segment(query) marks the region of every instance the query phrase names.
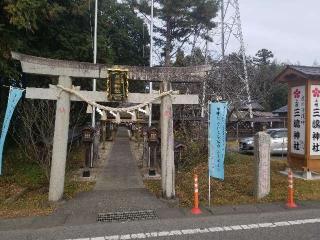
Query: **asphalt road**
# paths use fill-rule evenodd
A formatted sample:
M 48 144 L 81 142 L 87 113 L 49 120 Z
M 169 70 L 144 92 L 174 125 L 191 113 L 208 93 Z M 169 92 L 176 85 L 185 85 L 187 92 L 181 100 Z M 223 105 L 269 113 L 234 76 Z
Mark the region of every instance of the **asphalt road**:
M 58 239 L 64 240 L 69 239 L 103 240 L 104 239 L 112 240 L 119 239 L 190 239 L 194 240 L 199 239 L 222 239 L 226 240 L 233 239 L 275 239 L 288 240 L 295 239 L 316 240 L 320 239 L 320 209 L 290 210 L 279 212 L 255 213 L 247 214 L 212 216 L 189 217 L 177 219 L 172 218 L 168 219 L 144 221 L 138 221 L 122 223 L 114 223 L 96 224 L 68 227 L 59 227 L 46 229 L 30 230 L 0 231 L 0 240 L 9 240 Z

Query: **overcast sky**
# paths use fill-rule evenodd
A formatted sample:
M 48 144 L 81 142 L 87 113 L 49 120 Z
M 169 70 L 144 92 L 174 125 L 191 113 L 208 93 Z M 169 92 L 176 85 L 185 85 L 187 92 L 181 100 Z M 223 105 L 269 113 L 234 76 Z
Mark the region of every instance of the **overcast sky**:
M 316 59 L 320 65 L 320 0 L 239 0 L 240 5 L 243 31 L 248 55 L 254 55 L 260 48 L 266 48 L 272 51 L 277 59 L 282 62 L 289 61 L 294 64 L 298 62 L 303 65 L 312 65 Z
M 254 56 L 259 49 L 266 48 L 272 51 L 276 59 L 280 62 L 305 65 L 312 65 L 316 61 L 320 66 L 320 0 L 239 0 L 241 15 L 242 25 L 247 55 Z M 214 43 L 209 46 L 211 55 L 216 56 L 221 56 L 220 49 L 221 38 L 217 35 Z M 239 44 L 231 39 L 228 47 L 229 53 L 239 48 Z M 188 52 L 191 46 L 187 46 L 185 50 Z M 219 16 L 215 21 L 220 22 Z M 219 31 L 219 27 L 215 30 Z

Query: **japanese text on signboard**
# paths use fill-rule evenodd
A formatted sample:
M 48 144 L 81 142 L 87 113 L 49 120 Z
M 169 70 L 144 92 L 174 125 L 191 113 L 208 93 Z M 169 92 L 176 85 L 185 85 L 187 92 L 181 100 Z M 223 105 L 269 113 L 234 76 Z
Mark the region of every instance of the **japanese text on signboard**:
M 304 154 L 305 152 L 305 86 L 297 86 L 299 87 L 295 87 L 291 88 L 291 152 L 297 154 Z
M 315 156 L 320 155 L 320 110 L 319 106 L 320 90 L 320 85 L 312 85 L 311 88 L 311 97 L 310 112 L 311 116 L 310 119 L 311 123 L 310 146 L 310 155 L 314 155 Z

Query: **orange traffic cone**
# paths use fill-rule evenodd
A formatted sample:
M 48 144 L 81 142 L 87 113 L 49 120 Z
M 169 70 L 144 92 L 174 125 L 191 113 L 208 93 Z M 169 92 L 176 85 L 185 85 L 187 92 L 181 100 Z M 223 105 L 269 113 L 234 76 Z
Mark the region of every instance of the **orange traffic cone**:
M 286 204 L 288 208 L 296 208 L 297 206 L 294 201 L 294 197 L 293 180 L 293 176 L 292 171 L 293 170 L 289 169 L 288 174 L 288 200 L 287 204 Z
M 194 208 L 192 208 L 191 212 L 196 215 L 200 214 L 202 213 L 199 207 L 199 201 L 198 184 L 198 177 L 196 173 L 194 176 Z

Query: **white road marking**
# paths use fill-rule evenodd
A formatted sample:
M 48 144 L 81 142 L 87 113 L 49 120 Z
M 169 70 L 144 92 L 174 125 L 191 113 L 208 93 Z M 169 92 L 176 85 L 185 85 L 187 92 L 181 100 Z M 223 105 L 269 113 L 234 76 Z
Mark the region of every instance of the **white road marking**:
M 213 233 L 217 232 L 236 231 L 256 229 L 262 228 L 266 228 L 283 227 L 297 225 L 309 224 L 320 223 L 320 218 L 315 218 L 313 219 L 293 220 L 289 221 L 285 221 L 269 223 L 261 223 L 245 225 L 237 225 L 225 226 L 205 228 L 185 229 L 180 230 L 162 231 L 158 232 L 140 233 L 130 234 L 116 235 L 100 237 L 83 238 L 73 239 L 68 240 L 122 240 L 141 239 L 161 237 L 172 236 L 190 235 L 195 234 Z

